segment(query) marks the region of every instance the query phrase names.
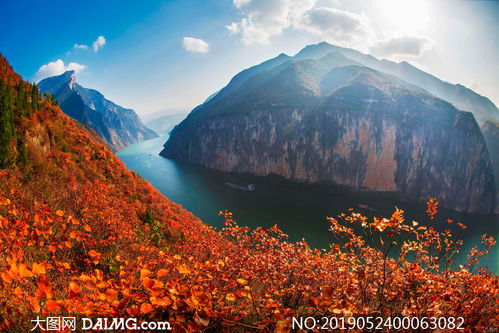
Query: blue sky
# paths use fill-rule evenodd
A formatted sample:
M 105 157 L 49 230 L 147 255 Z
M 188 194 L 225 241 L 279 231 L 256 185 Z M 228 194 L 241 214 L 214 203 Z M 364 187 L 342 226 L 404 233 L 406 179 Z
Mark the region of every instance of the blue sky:
M 36 80 L 46 75 L 58 73 L 65 69 L 78 69 L 77 80 L 84 86 L 101 91 L 106 97 L 123 106 L 133 108 L 141 114 L 168 108 L 192 108 L 226 84 L 232 76 L 243 69 L 275 56 L 282 52 L 293 55 L 306 45 L 322 41 L 353 48 L 397 61 L 406 60 L 441 78 L 454 83 L 461 83 L 490 98 L 495 103 L 499 102 L 499 33 L 499 1 L 423 0 L 227 0 L 132 1 L 60 0 L 44 1 L 2 0 L 0 4 L 0 51 L 26 80 Z

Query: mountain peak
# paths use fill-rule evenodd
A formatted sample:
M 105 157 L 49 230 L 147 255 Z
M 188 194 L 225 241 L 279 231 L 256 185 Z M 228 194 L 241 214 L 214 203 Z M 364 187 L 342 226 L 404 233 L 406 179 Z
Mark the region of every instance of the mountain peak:
M 38 84 L 42 91 L 54 90 L 58 90 L 67 85 L 72 91 L 76 83 L 76 72 L 73 70 L 69 70 L 59 75 L 50 77 L 41 80 Z
M 38 86 L 41 92 L 51 93 L 59 101 L 61 108 L 66 114 L 79 121 L 93 128 L 104 140 L 110 147 L 116 151 L 120 150 L 134 143 L 142 140 L 154 138 L 158 135 L 153 131 L 145 127 L 138 116 L 133 110 L 124 108 L 106 99 L 99 91 L 83 87 L 76 82 L 76 71 L 70 70 L 56 76 L 47 78 L 39 82 Z
M 299 52 L 293 57 L 297 59 L 318 58 L 322 57 L 328 53 L 336 52 L 341 50 L 342 48 L 335 45 L 330 44 L 324 41 L 319 43 L 315 44 L 308 45 L 299 51 Z
M 60 76 L 66 80 L 63 81 L 68 82 L 70 89 L 73 89 L 73 87 L 76 82 L 76 74 L 75 70 L 68 70 Z

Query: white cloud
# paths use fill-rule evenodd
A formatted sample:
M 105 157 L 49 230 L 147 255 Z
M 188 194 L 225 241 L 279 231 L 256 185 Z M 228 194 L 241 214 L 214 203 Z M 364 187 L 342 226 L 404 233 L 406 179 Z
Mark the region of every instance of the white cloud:
M 83 44 L 79 44 L 75 43 L 73 46 L 73 49 L 75 49 L 88 50 L 88 46 Z
M 369 21 L 366 16 L 353 13 L 337 9 L 325 7 L 318 7 L 310 10 L 304 15 L 298 25 L 299 28 L 314 34 L 320 36 L 327 41 L 335 43 L 346 44 L 350 44 L 365 41 L 373 37 L 374 34 L 369 25 Z
M 229 25 L 227 25 L 224 27 L 230 31 L 230 32 L 234 34 L 239 33 L 240 29 L 239 30 L 239 25 L 236 23 L 234 22 Z
M 49 77 L 62 74 L 66 71 L 71 70 L 78 72 L 80 72 L 87 68 L 86 66 L 78 63 L 72 62 L 67 65 L 60 59 L 41 66 L 38 70 L 35 75 L 35 81 L 38 82 L 43 79 Z
M 104 36 L 98 36 L 96 40 L 92 44 L 94 52 L 96 52 L 101 49 L 102 49 L 105 44 L 106 44 L 106 40 Z
M 374 34 L 370 27 L 366 16 L 328 7 L 317 7 L 317 0 L 233 0 L 233 4 L 244 16 L 238 21 L 225 26 L 231 33 L 239 34 L 244 45 L 259 44 L 268 44 L 270 37 L 280 34 L 288 28 L 303 30 L 319 36 L 328 41 L 350 44 L 371 39 Z
M 210 51 L 209 46 L 209 44 L 205 41 L 201 39 L 190 37 L 184 37 L 183 40 L 183 47 L 188 51 L 200 53 L 207 53 Z
M 371 48 L 370 51 L 374 54 L 378 56 L 384 57 L 397 56 L 406 56 L 417 57 L 421 55 L 426 51 L 430 49 L 433 45 L 433 41 L 426 37 L 420 36 L 402 35 L 398 35 L 387 39 L 376 42 Z
M 280 34 L 286 29 L 295 25 L 306 12 L 315 6 L 316 0 L 233 0 L 233 5 L 243 14 L 243 18 L 238 22 L 234 22 L 225 27 L 233 33 L 240 33 L 242 42 L 246 45 L 255 44 L 267 44 L 271 36 Z

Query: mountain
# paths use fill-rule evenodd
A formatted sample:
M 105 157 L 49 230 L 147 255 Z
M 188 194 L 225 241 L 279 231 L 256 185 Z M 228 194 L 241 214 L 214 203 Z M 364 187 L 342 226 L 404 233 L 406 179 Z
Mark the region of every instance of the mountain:
M 451 103 L 460 110 L 472 112 L 481 128 L 485 138 L 490 154 L 494 156 L 499 156 L 499 151 L 497 147 L 499 136 L 486 135 L 484 131 L 491 131 L 490 127 L 499 125 L 499 109 L 487 98 L 460 84 L 451 84 L 419 69 L 405 61 L 398 63 L 384 59 L 380 60 L 372 56 L 364 54 L 355 50 L 336 46 L 324 42 L 307 46 L 297 54 L 294 58 L 300 59 L 313 58 L 317 59 L 332 52 L 338 52 L 355 61 L 372 68 L 398 77 L 417 86 L 422 87 L 432 94 Z M 495 176 L 499 180 L 499 174 L 496 166 Z M 493 131 L 497 133 L 499 128 Z
M 180 109 L 166 109 L 151 113 L 141 116 L 142 119 L 145 125 L 153 130 L 160 135 L 165 135 L 169 134 L 172 129 L 183 120 L 187 116 L 188 110 Z
M 256 70 L 242 82 L 237 80 L 235 86 L 230 83 L 208 102 L 197 107 L 172 133 L 160 155 L 229 172 L 248 173 L 263 176 L 278 175 L 295 182 L 320 183 L 355 191 L 375 191 L 392 193 L 400 197 L 421 200 L 436 196 L 445 207 L 464 212 L 489 213 L 494 210 L 496 192 L 492 167 L 484 137 L 472 113 L 458 110 L 451 104 L 434 96 L 424 89 L 397 77 L 363 65 L 360 58 L 351 59 L 342 52 L 319 54 L 312 49 L 306 48 L 296 56 L 270 68 Z
M 74 71 L 68 71 L 60 75 L 47 78 L 38 83 L 39 88 L 42 93 L 48 93 L 53 94 L 56 100 L 58 100 L 62 110 L 71 117 L 86 125 L 94 129 L 114 151 L 119 151 L 132 144 L 141 141 L 157 137 L 156 133 L 143 125 L 140 119 L 134 110 L 124 108 L 108 100 L 99 92 L 95 90 L 83 87 L 76 82 L 76 75 Z
M 482 125 L 482 130 L 485 140 L 487 143 L 488 149 L 494 172 L 495 178 L 496 188 L 499 183 L 499 122 L 487 121 Z M 496 212 L 499 213 L 499 190 L 496 199 Z
M 499 110 L 490 100 L 459 84 L 452 84 L 444 81 L 413 66 L 406 61 L 398 63 L 384 59 L 380 60 L 370 55 L 367 55 L 355 50 L 340 47 L 323 42 L 318 44 L 308 46 L 301 50 L 294 58 L 299 59 L 317 59 L 334 52 L 338 52 L 351 59 L 363 65 L 385 73 L 391 74 L 417 86 L 422 87 L 432 94 L 451 103 L 460 110 L 472 112 L 480 125 L 489 120 L 499 120 Z
M 409 315 L 419 318 L 437 316 L 466 318 L 463 327 L 468 331 L 496 327 L 498 277 L 483 269 L 475 270 L 479 255 L 486 255 L 495 240 L 482 235 L 484 249 L 456 268 L 446 265 L 459 249 L 459 243 L 451 239 L 451 231 L 439 232 L 433 228 L 434 220 L 416 228 L 417 222 L 405 223 L 404 212 L 398 209 L 388 218 L 370 219 L 352 211 L 338 219 L 328 218 L 330 229 L 335 236 L 349 242 L 332 244 L 331 249 L 323 251 L 311 248 L 305 241 L 290 242 L 278 226 L 252 229 L 238 225 L 229 211 L 220 212 L 226 226 L 219 231 L 202 223 L 196 217 L 168 199 L 124 165 L 102 141 L 95 131 L 63 113 L 51 96 L 41 97 L 37 87 L 22 80 L 0 54 L 0 305 L 0 332 L 26 332 L 37 329 L 56 330 L 62 326 L 57 320 L 46 326 L 46 319 L 70 315 L 63 320 L 66 327 L 72 324 L 80 331 L 81 317 L 92 318 L 93 330 L 171 330 L 175 332 L 290 332 L 292 319 L 333 312 L 343 318 L 365 315 L 385 318 L 394 314 Z M 376 240 L 365 239 L 351 227 L 355 224 L 368 234 L 376 230 Z M 404 240 L 399 255 L 392 244 L 394 233 Z M 430 200 L 428 212 L 433 216 L 437 213 L 436 204 Z M 460 228 L 459 223 L 452 223 L 449 228 Z M 410 260 L 404 259 L 409 250 Z

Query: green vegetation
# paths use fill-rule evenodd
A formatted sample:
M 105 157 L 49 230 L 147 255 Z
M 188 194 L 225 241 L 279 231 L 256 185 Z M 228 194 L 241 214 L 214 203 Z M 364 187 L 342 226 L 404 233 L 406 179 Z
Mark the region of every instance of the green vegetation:
M 37 86 L 33 84 L 28 84 L 24 82 L 20 82 L 15 85 L 9 84 L 2 80 L 0 83 L 0 169 L 2 169 L 13 166 L 19 161 L 23 161 L 26 155 L 22 135 L 17 128 L 19 128 L 18 124 L 22 116 L 28 116 L 39 107 L 40 94 Z M 53 105 L 57 105 L 57 102 L 53 100 L 53 95 L 50 100 Z

